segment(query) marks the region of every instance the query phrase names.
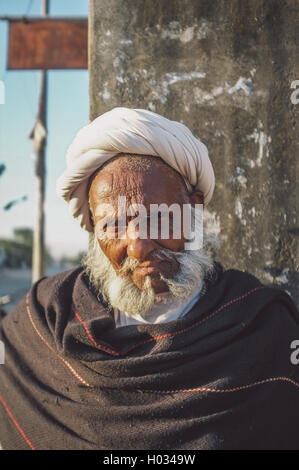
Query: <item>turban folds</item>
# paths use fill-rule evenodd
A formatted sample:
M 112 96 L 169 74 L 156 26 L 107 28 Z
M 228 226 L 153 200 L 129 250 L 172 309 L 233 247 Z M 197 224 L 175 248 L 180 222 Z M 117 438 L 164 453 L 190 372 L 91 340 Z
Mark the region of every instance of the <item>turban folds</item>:
M 82 228 L 89 231 L 93 231 L 90 219 L 88 200 L 89 177 L 107 161 L 119 153 L 127 153 L 156 156 L 160 158 L 171 167 L 181 174 L 189 191 L 200 190 L 204 196 L 205 206 L 210 201 L 214 190 L 215 180 L 213 168 L 209 158 L 207 148 L 199 139 L 195 138 L 189 129 L 184 125 L 147 110 L 118 107 L 100 116 L 80 130 L 69 147 L 66 155 L 67 167 L 63 174 L 58 178 L 56 188 L 58 194 L 70 204 L 70 209 L 73 217 L 78 218 Z

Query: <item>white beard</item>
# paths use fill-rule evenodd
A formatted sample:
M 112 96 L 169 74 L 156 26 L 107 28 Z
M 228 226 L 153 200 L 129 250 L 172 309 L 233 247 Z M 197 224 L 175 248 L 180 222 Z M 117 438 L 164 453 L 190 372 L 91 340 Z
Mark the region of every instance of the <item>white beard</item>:
M 151 287 L 151 280 L 150 276 L 145 276 L 145 281 L 143 286 L 144 290 L 139 289 L 130 278 L 121 277 L 130 270 L 133 271 L 139 264 L 138 260 L 130 257 L 126 258 L 117 274 L 109 260 L 102 250 L 95 236 L 91 233 L 90 238 L 88 254 L 83 261 L 84 270 L 93 286 L 102 296 L 107 303 L 112 307 L 126 313 L 131 316 L 139 314 L 146 319 L 146 315 L 154 306 L 156 294 Z M 173 278 L 167 278 L 160 274 L 161 279 L 167 284 L 171 296 L 179 301 L 188 300 L 199 286 L 204 278 L 208 278 L 213 273 L 213 262 L 212 257 L 203 249 L 207 246 L 217 245 L 219 242 L 215 236 L 204 235 L 204 244 L 202 250 L 191 250 L 179 252 L 175 252 L 168 249 L 162 248 L 151 253 L 151 258 L 163 259 L 174 258 L 179 264 L 179 269 Z

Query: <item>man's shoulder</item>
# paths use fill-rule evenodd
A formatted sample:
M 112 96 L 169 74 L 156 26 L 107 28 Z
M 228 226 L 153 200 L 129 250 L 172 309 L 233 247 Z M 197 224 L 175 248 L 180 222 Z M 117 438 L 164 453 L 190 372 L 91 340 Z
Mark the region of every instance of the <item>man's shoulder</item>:
M 70 282 L 75 281 L 79 274 L 82 272 L 83 268 L 81 266 L 77 266 L 63 271 L 61 271 L 51 275 L 42 277 L 39 281 L 35 283 L 38 284 L 45 286 L 55 286 L 66 282 Z
M 221 282 L 226 282 L 232 287 L 239 288 L 243 286 L 247 288 L 254 288 L 260 286 L 265 286 L 258 278 L 246 270 L 242 270 L 235 268 L 229 268 L 225 266 L 218 261 L 214 261 L 214 269 L 211 276 L 211 283 L 214 284 Z
M 62 300 L 63 297 L 72 297 L 73 290 L 78 276 L 82 273 L 83 269 L 80 265 L 71 269 L 65 270 L 52 275 L 44 277 L 32 285 L 31 292 L 32 296 L 36 298 L 39 303 L 43 305 L 47 303 L 58 297 Z
M 229 292 L 229 297 L 242 299 L 245 298 L 249 300 L 254 298 L 255 303 L 258 296 L 260 307 L 267 304 L 280 303 L 295 311 L 297 310 L 295 303 L 288 293 L 279 287 L 263 283 L 258 277 L 247 271 L 234 268 L 225 268 L 219 262 L 215 262 L 218 271 L 217 282 L 218 286 L 227 292 Z

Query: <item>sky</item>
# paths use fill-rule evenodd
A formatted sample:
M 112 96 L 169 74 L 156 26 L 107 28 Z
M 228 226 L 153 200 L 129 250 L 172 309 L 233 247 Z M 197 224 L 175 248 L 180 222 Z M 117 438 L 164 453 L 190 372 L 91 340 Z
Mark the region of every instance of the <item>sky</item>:
M 0 20 L 0 79 L 5 85 L 5 103 L 0 105 L 0 164 L 5 163 L 6 169 L 0 178 L 0 238 L 8 238 L 13 236 L 13 228 L 33 227 L 35 211 L 35 187 L 33 153 L 33 147 L 29 135 L 36 120 L 38 99 L 39 71 L 6 71 L 8 36 L 8 23 Z M 57 196 L 55 190 L 56 179 L 65 170 L 65 152 L 78 130 L 89 122 L 88 70 L 48 70 L 47 126 L 48 130 L 46 157 L 46 198 L 45 203 L 46 225 L 46 244 L 57 259 L 64 255 L 71 256 L 87 249 L 88 235 L 70 215 L 67 203 Z M 39 15 L 41 11 L 41 0 L 0 0 L 0 15 Z M 88 16 L 88 0 L 50 0 L 50 15 L 77 16 Z M 13 207 L 7 212 L 2 208 L 10 201 L 26 196 L 27 200 Z

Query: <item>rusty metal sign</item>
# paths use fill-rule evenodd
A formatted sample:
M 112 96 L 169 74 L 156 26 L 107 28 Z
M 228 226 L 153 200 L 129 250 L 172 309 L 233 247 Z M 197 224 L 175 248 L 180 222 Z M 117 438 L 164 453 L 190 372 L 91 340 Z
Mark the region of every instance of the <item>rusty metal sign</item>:
M 9 26 L 8 70 L 13 70 L 36 69 L 87 69 L 88 65 L 88 60 L 87 56 L 88 52 L 87 43 L 88 33 L 87 20 L 35 20 L 28 22 L 20 21 L 10 21 Z

